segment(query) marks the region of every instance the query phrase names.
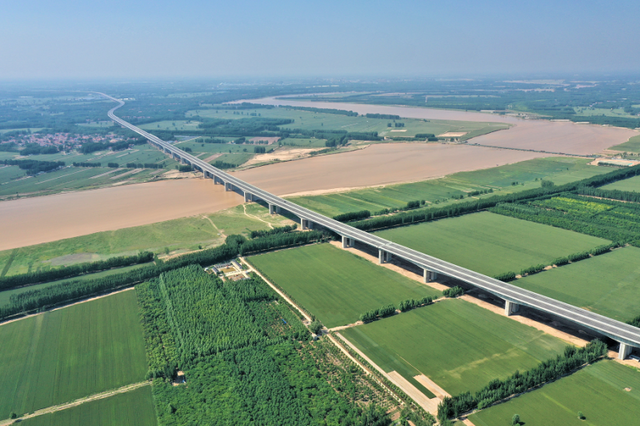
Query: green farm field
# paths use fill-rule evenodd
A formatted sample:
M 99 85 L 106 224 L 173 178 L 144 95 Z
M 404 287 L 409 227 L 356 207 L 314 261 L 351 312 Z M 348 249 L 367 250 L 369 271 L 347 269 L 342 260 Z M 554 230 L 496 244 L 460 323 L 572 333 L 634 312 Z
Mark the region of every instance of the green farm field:
M 601 187 L 603 189 L 610 189 L 624 191 L 636 192 L 640 192 L 640 176 L 634 176 L 634 177 L 618 181 Z
M 376 265 L 360 257 L 327 244 L 317 244 L 298 248 L 284 250 L 251 257 L 249 261 L 268 278 L 283 289 L 327 327 L 331 328 L 356 322 L 361 314 L 369 310 L 396 303 L 409 298 L 438 297 L 440 292 L 405 277 L 397 273 Z
M 248 234 L 253 230 L 269 229 L 269 223 L 273 226 L 293 225 L 292 221 L 282 216 L 269 214 L 267 208 L 255 203 L 251 203 L 207 215 L 183 218 L 146 225 L 96 233 L 88 235 L 4 251 L 0 251 L 0 276 L 12 275 L 80 263 L 102 260 L 115 256 L 136 254 L 141 250 L 153 251 L 163 257 L 168 253 L 172 255 L 204 248 L 217 246 L 223 243 L 227 235 L 236 234 Z
M 628 246 L 601 255 L 513 281 L 512 284 L 588 310 L 621 321 L 626 321 L 640 314 L 640 294 L 638 290 L 640 286 L 640 248 Z
M 124 393 L 115 395 L 108 398 L 85 403 L 75 407 L 25 420 L 20 424 L 28 426 L 57 426 L 61 425 L 72 426 L 155 426 L 157 423 L 154 405 L 150 386 L 146 386 Z
M 200 122 L 196 121 L 184 120 L 176 120 L 170 121 L 164 120 L 166 121 L 161 121 L 143 124 L 139 125 L 141 129 L 149 131 L 158 130 L 176 130 L 201 131 L 198 126 L 199 126 Z
M 3 378 L 3 385 L 0 389 L 0 418 L 8 418 L 11 411 L 21 414 L 144 380 L 147 369 L 147 365 L 135 291 L 129 290 L 110 296 L 27 318 L 0 326 L 0 339 L 3 343 L 0 353 L 0 373 Z
M 491 189 L 499 194 L 505 194 L 539 187 L 542 179 L 550 180 L 559 185 L 583 179 L 607 172 L 604 167 L 589 166 L 584 159 L 553 157 L 549 158 L 535 159 L 514 164 L 475 171 L 458 173 L 442 178 L 418 182 L 315 196 L 291 197 L 290 200 L 303 206 L 330 216 L 353 211 L 368 210 L 375 212 L 387 208 L 401 208 L 406 206 L 407 202 L 417 200 L 425 200 L 430 204 L 436 203 L 443 205 L 458 202 L 451 197 L 466 196 L 467 192 Z M 494 195 L 488 194 L 483 197 Z
M 201 109 L 187 112 L 186 117 L 200 117 L 224 119 L 234 119 L 249 118 L 251 113 L 261 114 L 261 118 L 286 118 L 295 120 L 294 123 L 280 126 L 282 128 L 291 128 L 309 130 L 345 130 L 351 132 L 378 132 L 380 136 L 395 137 L 412 137 L 420 133 L 429 133 L 437 135 L 449 132 L 465 132 L 469 133 L 460 139 L 465 139 L 499 130 L 508 128 L 508 124 L 438 120 L 424 120 L 403 118 L 394 120 L 385 119 L 369 118 L 362 116 L 352 116 L 296 110 L 284 107 L 269 109 L 243 110 L 238 114 L 234 114 L 234 110 L 209 110 Z M 389 122 L 393 125 L 394 121 L 404 123 L 405 127 L 398 128 L 394 127 L 388 127 Z M 392 130 L 400 130 L 393 133 Z
M 539 264 L 551 264 L 556 258 L 578 252 L 592 249 L 597 246 L 609 243 L 609 241 L 575 232 L 486 212 L 481 212 L 458 217 L 376 232 L 376 235 L 446 261 L 483 274 L 492 276 L 511 271 L 518 273 L 522 269 Z
M 534 367 L 541 361 L 554 357 L 565 349 L 565 343 L 536 329 L 524 325 L 460 299 L 440 301 L 434 304 L 370 323 L 347 329 L 341 333 L 372 360 L 387 372 L 396 371 L 408 380 L 417 375 L 424 374 L 452 395 L 467 391 L 475 392 L 496 378 L 506 378 L 518 370 L 522 371 Z
M 640 416 L 640 371 L 609 360 L 603 360 L 571 375 L 498 405 L 473 414 L 468 418 L 477 426 L 509 425 L 514 413 L 520 414 L 521 424 L 528 426 L 571 425 L 605 426 L 616 425 L 636 425 Z M 580 410 L 585 417 L 584 421 L 577 418 Z
M 622 144 L 611 147 L 609 149 L 618 151 L 629 152 L 640 152 L 640 135 L 631 137 L 627 142 Z

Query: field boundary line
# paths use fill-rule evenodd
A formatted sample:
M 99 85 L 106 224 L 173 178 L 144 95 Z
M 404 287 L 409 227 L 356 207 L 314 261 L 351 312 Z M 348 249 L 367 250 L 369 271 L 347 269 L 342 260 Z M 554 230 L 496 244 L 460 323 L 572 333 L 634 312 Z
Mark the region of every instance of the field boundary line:
M 151 381 L 145 381 L 131 384 L 118 388 L 95 394 L 69 402 L 37 410 L 30 414 L 27 414 L 17 419 L 11 419 L 0 421 L 0 426 L 6 426 L 15 423 L 17 420 L 22 421 L 31 418 L 64 410 L 78 406 L 85 403 L 107 398 L 119 394 L 125 393 L 142 387 L 151 385 Z

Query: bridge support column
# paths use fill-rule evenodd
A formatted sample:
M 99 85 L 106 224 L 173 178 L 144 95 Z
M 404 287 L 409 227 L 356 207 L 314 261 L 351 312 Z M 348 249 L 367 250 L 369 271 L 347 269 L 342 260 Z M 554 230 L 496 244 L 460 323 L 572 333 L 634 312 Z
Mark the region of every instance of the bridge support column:
M 632 348 L 630 345 L 621 342 L 619 348 L 618 359 L 623 360 L 628 357 L 631 352 Z
M 273 215 L 274 214 L 276 213 L 276 206 L 272 204 L 269 204 L 269 214 Z
M 516 303 L 507 300 L 506 302 L 505 300 L 505 316 L 509 316 L 519 311 L 520 305 Z
M 232 190 L 232 186 L 231 183 L 227 182 L 226 184 L 225 182 L 225 189 L 226 191 L 230 191 Z
M 391 254 L 381 249 L 379 249 L 379 257 L 378 255 L 379 264 L 382 264 L 391 260 L 392 256 Z
M 347 236 L 342 236 L 342 248 L 354 247 L 355 243 L 355 241 L 353 238 L 345 237 Z
M 310 220 L 302 218 L 301 219 L 301 230 L 303 230 L 312 229 L 313 225 L 313 224 Z
M 435 281 L 438 277 L 438 273 L 434 271 L 431 271 L 427 269 L 423 269 L 423 278 L 425 283 L 431 282 Z
M 252 201 L 252 195 L 250 193 L 246 192 L 244 192 L 244 202 L 246 203 L 250 201 Z

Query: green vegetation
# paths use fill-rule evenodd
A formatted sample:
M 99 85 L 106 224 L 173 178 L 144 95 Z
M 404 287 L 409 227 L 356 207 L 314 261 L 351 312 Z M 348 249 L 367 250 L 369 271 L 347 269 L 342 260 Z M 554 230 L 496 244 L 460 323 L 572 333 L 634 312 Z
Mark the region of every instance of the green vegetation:
M 0 353 L 0 372 L 4 385 L 0 390 L 0 418 L 8 418 L 11 411 L 21 414 L 143 380 L 147 367 L 144 351 L 144 344 L 134 290 L 121 293 L 36 316 L 0 326 L 0 339 L 3 349 Z
M 623 180 L 618 181 L 601 187 L 601 189 L 623 191 L 640 192 L 640 176 L 636 176 L 631 178 Z
M 408 202 L 418 199 L 425 200 L 431 204 L 446 204 L 455 203 L 458 199 L 467 197 L 475 191 L 489 190 L 502 194 L 540 187 L 542 179 L 550 180 L 560 185 L 609 172 L 607 168 L 586 165 L 585 159 L 565 158 L 545 158 L 526 161 L 515 164 L 470 172 L 462 172 L 443 178 L 414 183 L 388 186 L 316 196 L 292 197 L 291 201 L 329 216 L 360 210 L 369 210 L 374 213 L 387 208 L 404 208 Z
M 562 195 L 515 204 L 499 204 L 490 209 L 491 212 L 574 231 L 623 243 L 628 243 L 636 246 L 640 246 L 640 204 L 605 200 L 566 193 Z
M 427 223 L 382 231 L 375 233 L 384 238 L 477 272 L 492 276 L 511 271 L 518 271 L 531 265 L 543 263 L 549 265 L 557 257 L 581 250 L 587 250 L 608 242 L 605 240 L 520 220 L 515 220 L 486 212 L 481 212 L 450 219 L 444 219 Z
M 514 281 L 512 284 L 532 291 L 609 317 L 621 321 L 626 321 L 639 313 L 640 297 L 637 290 L 637 285 L 640 278 L 640 249 L 633 247 L 625 247 L 605 254 L 572 264 Z
M 640 135 L 631 137 L 627 142 L 622 144 L 611 147 L 609 149 L 613 150 L 626 152 L 630 151 L 631 152 L 640 153 Z
M 27 426 L 55 426 L 59 425 L 72 426 L 153 426 L 157 424 L 156 415 L 150 386 L 146 386 L 125 393 L 119 394 L 103 399 L 85 403 L 75 407 L 25 420 L 20 424 Z
M 636 370 L 612 361 L 605 360 L 589 366 L 569 376 L 501 404 L 481 411 L 468 417 L 477 426 L 506 425 L 514 412 L 519 413 L 522 423 L 531 426 L 542 426 L 556 424 L 571 426 L 578 425 L 608 426 L 613 424 L 626 425 L 634 424 L 640 415 L 640 373 Z M 585 420 L 578 419 L 579 410 L 584 414 Z
M 219 278 L 206 274 L 200 267 L 192 266 L 162 274 L 159 278 L 139 286 L 139 291 L 151 377 L 155 377 L 153 391 L 160 424 L 186 425 L 191 424 L 277 424 L 282 425 L 371 424 L 388 425 L 390 421 L 382 407 L 376 408 L 377 403 L 385 402 L 357 368 L 345 368 L 344 358 L 335 347 L 324 342 L 308 342 L 310 334 L 282 299 L 256 275 L 247 280 L 221 282 Z M 177 368 L 185 373 L 186 386 L 171 386 Z M 366 410 L 362 401 L 374 402 Z
M 456 418 L 461 414 L 477 409 L 482 409 L 513 395 L 519 394 L 548 382 L 559 379 L 575 371 L 585 365 L 593 363 L 599 360 L 607 354 L 608 349 L 606 344 L 598 340 L 593 340 L 584 347 L 577 348 L 573 346 L 567 346 L 563 354 L 548 360 L 533 368 L 522 373 L 518 371 L 506 379 L 502 380 L 498 379 L 493 380 L 487 385 L 473 395 L 468 392 L 444 399 L 438 406 L 438 419 Z
M 244 206 L 239 206 L 201 217 L 190 217 L 112 231 L 108 231 L 15 249 L 0 252 L 0 275 L 5 276 L 38 271 L 85 262 L 103 260 L 116 256 L 128 256 L 135 255 L 141 250 L 147 250 L 157 253 L 162 258 L 167 254 L 173 255 L 204 248 L 214 247 L 223 243 L 226 235 L 237 234 L 249 235 L 251 231 L 268 230 L 271 226 L 285 226 L 293 223 L 283 216 L 270 215 L 267 209 L 256 203 L 252 203 Z
M 290 146 L 300 148 L 324 148 L 326 145 L 326 139 L 306 138 L 286 138 L 278 141 L 277 145 L 282 146 Z
M 329 328 L 352 323 L 358 320 L 361 313 L 409 298 L 435 297 L 441 294 L 431 288 L 382 267 L 376 265 L 360 257 L 326 244 L 321 244 L 265 254 L 249 258 L 250 262 L 262 273 L 280 287 Z
M 495 378 L 504 379 L 517 370 L 525 370 L 536 366 L 541 361 L 554 357 L 564 350 L 565 344 L 560 340 L 460 299 L 441 301 L 425 308 L 417 309 L 379 321 L 345 330 L 341 333 L 377 364 L 387 372 L 396 371 L 410 381 L 417 375 L 424 374 L 452 395 L 468 391 L 475 392 Z

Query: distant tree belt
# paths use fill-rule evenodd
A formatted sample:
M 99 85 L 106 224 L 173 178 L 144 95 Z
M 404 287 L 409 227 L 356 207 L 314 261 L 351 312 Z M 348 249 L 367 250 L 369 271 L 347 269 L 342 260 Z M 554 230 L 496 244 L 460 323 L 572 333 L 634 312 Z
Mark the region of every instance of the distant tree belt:
M 74 162 L 72 163 L 74 167 L 85 167 L 87 168 L 98 167 L 102 166 L 100 162 L 91 163 L 93 162 Z
M 20 150 L 20 155 L 26 156 L 29 155 L 55 154 L 58 153 L 58 148 L 55 146 L 42 146 L 38 144 L 35 143 L 31 144 L 27 144 L 25 148 L 21 152 Z
M 218 160 L 219 161 L 215 161 L 212 165 L 217 168 L 220 169 L 228 169 L 232 168 L 237 167 L 237 164 L 231 163 L 226 162 Z M 183 167 L 189 167 L 190 169 L 190 166 L 181 166 L 181 170 L 182 168 Z
M 364 219 L 371 217 L 371 212 L 368 210 L 361 210 L 363 211 L 351 212 L 337 215 L 333 217 L 333 219 L 341 222 L 345 222 Z
M 268 131 L 272 131 L 277 132 L 281 130 L 279 126 L 294 123 L 294 119 L 279 119 L 273 118 L 251 117 L 252 118 L 230 119 L 205 119 L 199 124 L 198 128 L 204 130 L 207 135 L 215 135 L 252 136 L 259 132 Z
M 543 197 L 547 197 L 565 192 L 575 191 L 582 188 L 596 187 L 634 176 L 640 173 L 640 165 L 618 170 L 563 185 L 542 187 L 504 195 L 496 195 L 487 198 L 459 203 L 441 207 L 434 207 L 388 216 L 379 216 L 350 224 L 359 229 L 367 231 L 383 229 L 462 215 L 494 207 L 500 204 L 505 208 L 505 204 Z M 629 241 L 616 235 L 614 238 L 604 237 L 616 241 Z M 520 208 L 519 204 L 513 208 Z M 496 212 L 505 213 L 501 210 Z
M 577 194 L 602 198 L 611 199 L 630 202 L 640 202 L 640 192 L 623 191 L 614 189 L 606 189 L 587 187 L 580 187 L 576 192 Z
M 164 168 L 164 164 L 148 163 L 126 163 L 126 167 L 129 168 L 138 168 L 159 169 Z M 118 163 L 109 163 L 109 167 L 118 167 Z M 187 168 L 186 172 L 191 170 L 191 166 L 180 166 L 182 167 L 186 167 Z M 114 164 L 114 166 L 111 165 Z
M 290 225 L 282 227 L 276 227 L 272 229 L 265 230 L 251 231 L 250 238 L 253 239 L 282 233 L 286 233 L 291 232 L 297 229 L 297 224 L 293 224 L 295 225 Z
M 310 231 L 272 235 L 247 241 L 244 237 L 232 235 L 228 237 L 224 245 L 218 247 L 184 255 L 165 262 L 159 261 L 154 264 L 136 269 L 125 273 L 115 274 L 102 278 L 71 281 L 36 290 L 27 291 L 11 296 L 9 305 L 0 306 L 0 320 L 14 315 L 29 311 L 37 310 L 96 294 L 132 285 L 159 276 L 161 273 L 195 264 L 202 266 L 206 266 L 230 260 L 237 256 L 252 253 L 328 240 L 334 238 L 330 234 L 318 231 Z
M 150 252 L 142 252 L 135 256 L 127 256 L 113 257 L 103 261 L 90 262 L 68 266 L 60 268 L 15 275 L 0 278 L 0 290 L 7 290 L 13 288 L 39 283 L 69 278 L 89 273 L 97 272 L 109 269 L 123 267 L 150 262 L 154 259 L 154 254 Z
M 449 418 L 453 418 L 475 409 L 483 409 L 510 396 L 519 394 L 540 385 L 559 378 L 575 371 L 583 365 L 593 363 L 607 354 L 607 345 L 599 340 L 593 340 L 581 349 L 571 346 L 566 347 L 563 355 L 559 355 L 556 359 L 550 359 L 523 373 L 517 372 L 505 380 L 496 379 L 492 381 L 485 387 L 472 395 L 468 392 L 452 397 L 445 397 L 438 407 L 438 419 L 443 423 Z
M 435 136 L 434 134 L 430 133 L 419 133 L 415 135 L 415 138 L 425 139 L 430 138 L 434 138 Z M 437 141 L 437 138 L 436 139 Z
M 288 106 L 287 109 L 299 110 L 311 112 L 322 113 L 342 115 L 351 116 L 358 116 L 358 113 L 356 112 L 344 110 L 309 107 L 296 107 Z
M 254 153 L 261 154 L 267 153 L 266 152 L 266 147 L 263 147 L 258 146 L 254 147 Z
M 52 171 L 65 166 L 65 162 L 58 161 L 56 162 L 50 161 L 28 160 L 18 160 L 8 159 L 0 161 L 0 163 L 7 165 L 16 165 L 21 169 L 25 170 L 27 174 L 32 176 L 37 174 L 41 172 L 47 172 Z
M 9 142 L 11 143 L 4 143 L 0 144 L 0 152 L 16 152 L 18 151 L 17 146 L 14 142 Z
M 366 116 L 366 118 L 379 119 L 391 119 L 391 120 L 395 119 L 399 119 L 402 118 L 398 115 L 386 114 L 368 113 L 364 116 Z

